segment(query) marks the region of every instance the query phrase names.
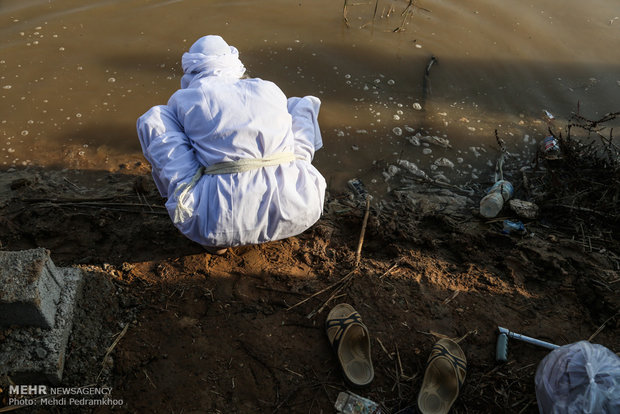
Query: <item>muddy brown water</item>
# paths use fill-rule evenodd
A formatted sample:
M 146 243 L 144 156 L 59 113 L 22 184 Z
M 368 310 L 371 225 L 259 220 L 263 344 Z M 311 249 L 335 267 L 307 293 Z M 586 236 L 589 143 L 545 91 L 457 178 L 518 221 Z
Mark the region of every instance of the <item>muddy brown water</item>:
M 75 0 L 0 0 L 0 168 L 31 166 L 55 166 L 84 169 L 118 169 L 118 164 L 142 160 L 134 121 L 151 106 L 164 103 L 180 85 L 180 57 L 197 38 L 206 34 L 219 34 L 238 49 L 249 74 L 276 82 L 288 96 L 317 95 L 323 102 L 320 118 L 325 147 L 317 153 L 315 162 L 334 188 L 343 188 L 347 180 L 357 176 L 381 186 L 385 166 L 404 158 L 429 171 L 463 183 L 489 180 L 496 157 L 494 130 L 498 130 L 510 150 L 525 161 L 530 159 L 549 126 L 543 110 L 553 113 L 559 126 L 576 110 L 593 120 L 620 108 L 620 10 L 617 0 L 563 1 L 546 0 L 513 2 L 419 0 L 408 9 L 409 0 L 349 1 L 346 9 L 347 23 L 343 20 L 344 1 L 326 0 L 303 1 L 281 0 L 232 1 L 174 0 L 103 0 L 86 2 Z M 419 133 L 447 138 L 453 147 L 415 146 L 407 138 Z M 443 156 L 454 162 L 454 167 L 433 167 L 434 162 Z M 424 73 L 432 55 L 438 59 L 431 67 L 425 94 Z M 412 108 L 417 102 L 423 110 Z

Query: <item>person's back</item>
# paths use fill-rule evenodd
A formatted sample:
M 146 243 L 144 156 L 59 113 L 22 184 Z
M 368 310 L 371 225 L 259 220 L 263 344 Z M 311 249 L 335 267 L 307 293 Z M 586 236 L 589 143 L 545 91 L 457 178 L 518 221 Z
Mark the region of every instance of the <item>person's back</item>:
M 173 95 L 167 105 L 155 106 L 138 120 L 138 132 L 145 156 L 153 166 L 153 175 L 161 194 L 168 197 L 166 205 L 176 225 L 184 235 L 205 246 L 229 246 L 257 243 L 285 238 L 301 233 L 321 217 L 326 181 L 310 163 L 316 150 L 322 146 L 317 118 L 320 101 L 315 97 L 289 98 L 273 83 L 259 79 L 240 79 L 242 66 L 235 55 L 204 55 L 194 51 L 183 56 L 185 74 L 182 81 L 182 88 Z M 224 41 L 208 36 L 197 41 L 192 49 L 201 42 Z M 194 67 L 199 67 L 202 71 L 190 71 Z
M 168 104 L 175 112 L 178 119 L 183 124 L 185 133 L 197 150 L 200 159 L 206 166 L 225 161 L 233 161 L 243 158 L 260 158 L 278 152 L 294 150 L 291 129 L 291 116 L 288 112 L 286 95 L 273 83 L 256 78 L 248 79 L 237 79 L 225 77 L 207 77 L 193 81 L 188 87 L 173 94 Z

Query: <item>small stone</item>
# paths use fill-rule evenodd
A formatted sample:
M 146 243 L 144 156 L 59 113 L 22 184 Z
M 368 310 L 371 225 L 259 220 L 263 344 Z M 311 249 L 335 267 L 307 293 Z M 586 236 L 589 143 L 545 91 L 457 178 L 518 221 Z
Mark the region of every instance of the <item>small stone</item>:
M 539 209 L 537 205 L 531 202 L 526 201 L 517 199 L 510 199 L 509 204 L 510 208 L 521 218 L 533 219 L 537 217 Z
M 41 347 L 37 347 L 35 350 L 36 356 L 42 359 L 46 357 L 47 355 L 47 351 Z
M 413 145 L 416 146 L 420 146 L 420 142 L 418 134 L 414 136 L 408 136 L 404 138 Z
M 454 168 L 454 163 L 447 158 L 443 157 L 442 157 L 435 160 L 434 165 L 441 167 Z

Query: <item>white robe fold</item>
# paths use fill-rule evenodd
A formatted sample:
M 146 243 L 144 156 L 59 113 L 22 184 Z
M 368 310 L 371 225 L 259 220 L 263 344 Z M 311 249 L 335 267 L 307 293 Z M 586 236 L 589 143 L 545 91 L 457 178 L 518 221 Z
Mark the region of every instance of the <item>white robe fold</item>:
M 220 162 L 252 158 L 261 158 L 278 153 L 291 152 L 301 159 L 274 166 L 264 167 L 240 173 L 213 175 L 203 175 L 190 191 L 184 205 L 194 212 L 182 222 L 175 224 L 180 231 L 190 239 L 205 246 L 223 247 L 258 243 L 286 238 L 303 232 L 318 220 L 322 212 L 326 185 L 325 180 L 311 163 L 316 150 L 323 146 L 317 119 L 320 103 L 317 97 L 289 98 L 272 82 L 259 79 L 239 79 L 233 76 L 197 76 L 192 78 L 187 87 L 174 92 L 167 105 L 154 106 L 137 120 L 137 130 L 144 155 L 151 164 L 154 180 L 161 195 L 168 198 L 165 206 L 172 218 L 177 207 L 180 186 L 189 182 L 201 166 L 207 167 Z

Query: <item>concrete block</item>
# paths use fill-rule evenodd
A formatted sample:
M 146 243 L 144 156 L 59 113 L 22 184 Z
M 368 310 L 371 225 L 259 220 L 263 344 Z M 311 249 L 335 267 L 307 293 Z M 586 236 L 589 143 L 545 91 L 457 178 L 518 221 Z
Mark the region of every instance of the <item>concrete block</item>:
M 16 383 L 21 384 L 60 383 L 64 369 L 65 355 L 69 337 L 73 327 L 75 309 L 80 296 L 84 278 L 84 274 L 80 269 L 66 268 L 56 269 L 58 278 L 63 286 L 57 308 L 55 322 L 51 329 L 44 329 L 37 327 L 13 327 L 0 329 L 0 377 L 7 375 Z
M 48 329 L 53 327 L 63 285 L 63 280 L 59 275 L 59 271 L 51 260 L 49 251 L 43 248 L 34 249 L 14 252 L 0 251 L 0 326 L 36 326 Z

